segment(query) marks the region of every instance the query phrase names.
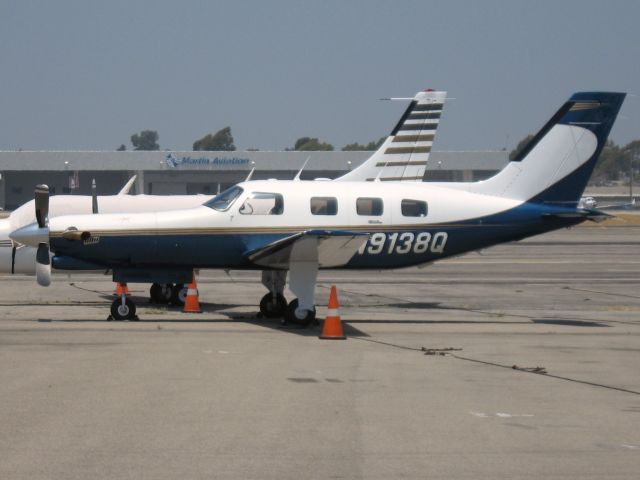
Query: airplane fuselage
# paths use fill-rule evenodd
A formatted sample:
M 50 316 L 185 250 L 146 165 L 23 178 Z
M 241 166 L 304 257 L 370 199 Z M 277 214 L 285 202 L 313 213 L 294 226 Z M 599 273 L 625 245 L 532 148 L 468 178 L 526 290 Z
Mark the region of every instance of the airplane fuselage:
M 402 184 L 387 182 L 365 182 L 343 183 L 339 189 L 330 181 L 254 181 L 237 185 L 237 196 L 219 208 L 204 205 L 195 208 L 165 212 L 55 217 L 50 221 L 50 246 L 55 255 L 53 268 L 78 268 L 81 264 L 65 262 L 67 257 L 108 268 L 203 268 L 264 269 L 251 261 L 249 253 L 277 241 L 305 231 L 353 232 L 364 235 L 362 244 L 342 268 L 367 269 L 398 268 L 421 264 L 577 223 L 570 219 L 552 220 L 544 216 L 551 208 L 424 183 Z M 62 234 L 71 228 L 88 233 L 85 240 L 67 240 Z

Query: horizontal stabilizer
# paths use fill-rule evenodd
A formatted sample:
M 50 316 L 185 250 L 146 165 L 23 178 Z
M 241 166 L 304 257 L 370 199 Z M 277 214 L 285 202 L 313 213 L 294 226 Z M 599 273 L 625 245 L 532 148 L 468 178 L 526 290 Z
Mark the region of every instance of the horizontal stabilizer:
M 246 258 L 256 265 L 276 269 L 288 269 L 291 261 L 304 262 L 318 262 L 319 268 L 333 268 L 346 265 L 358 250 L 369 238 L 369 234 L 343 231 L 311 230 L 298 233 L 273 242 L 247 253 Z
M 542 215 L 545 218 L 564 218 L 562 219 L 573 218 L 593 221 L 599 223 L 609 218 L 615 217 L 603 211 L 594 209 L 577 209 L 579 210 L 572 211 L 552 213 L 546 213 Z

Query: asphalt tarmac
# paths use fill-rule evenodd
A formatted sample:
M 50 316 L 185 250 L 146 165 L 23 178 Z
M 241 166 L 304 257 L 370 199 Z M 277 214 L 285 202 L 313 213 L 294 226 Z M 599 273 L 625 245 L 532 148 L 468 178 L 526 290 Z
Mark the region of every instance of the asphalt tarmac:
M 321 272 L 317 293 L 319 317 L 324 317 L 330 284 L 337 284 L 347 341 L 319 341 L 319 328 L 283 328 L 277 320 L 256 319 L 257 304 L 264 293 L 257 272 L 201 272 L 199 284 L 203 314 L 191 314 L 147 304 L 148 286 L 130 285 L 141 316 L 138 322 L 106 322 L 114 285 L 102 275 L 56 275 L 51 288 L 36 287 L 33 277 L 0 277 L 0 479 L 142 479 L 209 478 L 266 479 L 339 478 L 636 479 L 640 468 L 640 226 L 575 228 L 445 261 L 426 268 L 386 272 Z

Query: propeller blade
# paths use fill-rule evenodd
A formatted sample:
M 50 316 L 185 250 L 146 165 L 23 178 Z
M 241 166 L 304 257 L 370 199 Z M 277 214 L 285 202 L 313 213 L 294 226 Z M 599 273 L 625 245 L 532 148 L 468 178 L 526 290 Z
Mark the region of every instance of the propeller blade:
M 36 257 L 36 273 L 37 283 L 42 286 L 49 286 L 51 282 L 51 264 L 50 259 L 49 248 L 48 244 L 44 243 L 40 243 L 37 250 Z
M 97 192 L 96 183 L 95 179 L 92 179 L 92 213 L 95 214 L 99 213 L 98 210 L 98 205 Z
M 15 265 L 17 248 L 16 244 L 12 242 L 12 250 L 11 269 L 11 274 L 14 274 L 15 272 Z
M 49 187 L 46 185 L 37 185 L 35 191 L 35 213 L 38 225 L 40 228 L 44 228 L 48 226 L 49 202 Z

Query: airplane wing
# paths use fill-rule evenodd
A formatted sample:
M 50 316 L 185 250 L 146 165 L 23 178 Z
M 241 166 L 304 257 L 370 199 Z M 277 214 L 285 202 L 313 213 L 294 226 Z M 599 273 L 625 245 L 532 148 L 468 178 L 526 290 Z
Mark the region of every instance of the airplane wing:
M 259 266 L 277 269 L 288 269 L 291 261 L 304 262 L 318 262 L 319 268 L 333 268 L 346 265 L 356 252 L 369 239 L 369 234 L 343 231 L 310 230 L 295 234 L 273 242 L 257 249 L 247 252 L 246 257 L 253 263 Z

